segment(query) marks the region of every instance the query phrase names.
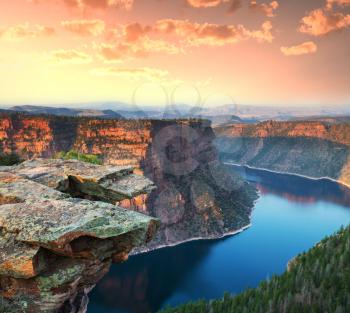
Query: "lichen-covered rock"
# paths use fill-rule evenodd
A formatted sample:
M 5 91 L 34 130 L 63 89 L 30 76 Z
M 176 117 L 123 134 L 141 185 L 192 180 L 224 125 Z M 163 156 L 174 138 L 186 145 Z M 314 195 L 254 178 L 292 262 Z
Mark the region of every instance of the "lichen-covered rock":
M 142 176 L 133 174 L 133 167 L 129 166 L 123 166 L 97 165 L 74 160 L 52 159 L 36 159 L 23 162 L 16 166 L 5 168 L 2 169 L 8 173 L 12 173 L 23 178 L 28 179 L 54 189 L 71 194 L 75 196 L 88 197 L 92 199 L 115 203 L 127 198 L 130 199 L 141 194 L 147 193 L 154 189 L 154 185 L 152 181 Z
M 126 199 L 134 193 L 145 193 L 152 184 L 149 180 L 134 176 L 130 167 L 93 166 L 77 161 L 51 160 L 33 160 L 17 166 L 1 168 L 0 179 L 0 312 L 51 313 L 83 313 L 87 311 L 88 293 L 107 272 L 112 262 L 121 262 L 126 260 L 131 250 L 149 241 L 157 230 L 158 221 L 154 218 L 121 208 L 109 203 L 73 197 L 56 189 L 64 190 L 63 186 L 68 186 L 67 192 L 72 192 L 70 178 L 79 179 L 84 187 L 86 181 L 108 194 L 109 190 L 119 194 L 120 199 Z M 97 196 L 79 189 L 79 196 Z M 117 190 L 120 179 L 122 183 Z M 78 172 L 79 169 L 87 172 Z
M 151 218 L 107 203 L 77 199 L 57 200 L 49 200 L 40 201 L 26 201 L 25 203 L 9 204 L 0 206 L 0 228 L 7 233 L 14 233 L 17 241 L 38 245 L 57 252 L 63 255 L 74 256 L 74 248 L 69 244 L 74 240 L 84 236 L 96 239 L 105 239 L 117 237 L 135 231 L 140 231 L 140 239 L 146 238 Z M 80 250 L 79 254 L 88 253 L 88 251 Z
M 139 175 L 131 174 L 132 175 L 125 176 L 120 179 L 116 183 L 111 179 L 106 180 L 101 182 L 101 186 L 107 190 L 116 192 L 118 194 L 124 195 L 124 198 L 130 199 L 141 194 L 146 194 L 150 192 L 154 189 L 154 185 L 150 183 L 151 181 L 144 177 Z
M 54 199 L 56 200 L 65 199 L 70 196 L 66 194 L 49 187 L 30 180 L 21 177 L 11 173 L 0 172 L 0 204 L 18 203 L 30 200 L 35 200 Z
M 97 181 L 96 182 L 109 178 L 116 178 L 133 173 L 133 168 L 129 166 L 104 166 L 83 162 L 76 160 L 52 159 L 32 159 L 24 162 L 16 166 L 12 167 L 17 175 L 23 176 L 27 178 L 44 184 L 50 187 L 58 189 L 62 183 L 64 181 L 71 175 L 81 177 L 87 180 Z
M 0 244 L 0 276 L 10 276 L 16 278 L 30 278 L 36 276 L 40 270 L 43 267 L 40 263 L 39 253 L 40 247 L 27 244 L 17 241 L 14 236 L 3 231 L 1 231 Z

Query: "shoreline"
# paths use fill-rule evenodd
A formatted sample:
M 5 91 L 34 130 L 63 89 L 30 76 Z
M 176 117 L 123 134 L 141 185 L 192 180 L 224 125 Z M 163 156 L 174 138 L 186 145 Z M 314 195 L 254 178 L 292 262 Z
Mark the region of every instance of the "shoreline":
M 308 179 L 311 180 L 317 181 L 322 180 L 327 180 L 341 185 L 346 187 L 350 189 L 350 184 L 328 177 L 320 177 L 318 178 L 300 174 L 296 173 L 284 172 L 272 170 L 269 169 L 256 167 L 245 164 L 241 164 L 232 162 L 223 162 L 223 164 L 228 165 L 238 166 L 241 167 L 245 167 L 249 169 L 256 170 L 264 171 L 278 174 L 295 176 Z
M 256 200 L 255 198 L 253 205 L 249 214 L 249 224 L 240 228 L 239 229 L 227 232 L 224 233 L 219 236 L 199 237 L 197 237 L 191 238 L 174 243 L 165 244 L 158 246 L 157 247 L 139 251 L 137 252 L 131 252 L 129 255 L 130 257 L 150 252 L 161 249 L 173 247 L 190 242 L 197 241 L 204 241 L 206 240 L 211 241 L 223 239 L 231 236 L 235 236 L 247 230 L 253 226 L 252 220 L 252 216 L 256 206 L 256 204 L 259 200 L 261 196 L 261 192 L 257 189 L 257 194 L 258 196 Z
M 197 241 L 204 241 L 206 240 L 211 241 L 223 239 L 228 237 L 237 235 L 245 231 L 253 226 L 253 224 L 251 221 L 252 214 L 249 215 L 250 223 L 247 225 L 237 230 L 232 231 L 224 233 L 223 234 L 219 236 L 203 237 L 197 237 L 191 238 L 174 243 L 167 244 L 161 245 L 157 247 L 149 249 L 134 253 L 130 253 L 130 257 L 133 256 L 139 255 L 157 250 L 166 248 L 173 247 L 190 242 Z

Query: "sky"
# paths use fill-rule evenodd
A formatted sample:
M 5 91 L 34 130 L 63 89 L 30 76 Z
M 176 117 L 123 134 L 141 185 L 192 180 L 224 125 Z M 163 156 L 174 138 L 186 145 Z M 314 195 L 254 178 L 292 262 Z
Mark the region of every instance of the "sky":
M 7 0 L 0 0 L 0 103 L 4 105 L 21 104 L 74 104 L 88 102 L 116 101 L 141 105 L 145 104 L 164 105 L 175 102 L 191 105 L 218 105 L 230 101 L 241 104 L 288 106 L 286 105 L 306 105 L 310 106 L 350 104 L 350 0 L 279 0 L 275 1 L 257 0 Z

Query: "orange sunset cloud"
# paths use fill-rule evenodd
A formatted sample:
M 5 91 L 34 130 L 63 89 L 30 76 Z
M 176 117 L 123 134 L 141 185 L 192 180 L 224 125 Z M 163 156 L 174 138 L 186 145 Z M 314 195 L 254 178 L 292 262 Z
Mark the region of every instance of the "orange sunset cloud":
M 338 31 L 346 28 L 350 26 L 350 14 L 337 13 L 331 12 L 326 12 L 322 9 L 317 9 L 309 13 L 309 15 L 304 17 L 301 22 L 299 29 L 300 32 L 309 34 L 315 36 L 322 36 L 334 31 Z
M 61 25 L 68 31 L 81 36 L 96 36 L 100 35 L 104 32 L 105 28 L 105 22 L 101 20 L 71 20 L 69 21 L 62 21 Z
M 337 5 L 343 7 L 349 5 L 350 5 L 350 0 L 327 0 L 327 4 L 326 5 L 327 9 L 332 9 L 334 5 Z
M 281 47 L 281 51 L 284 55 L 289 56 L 295 56 L 309 54 L 317 52 L 317 46 L 314 42 L 310 41 L 297 45 L 288 47 Z
M 61 49 L 63 50 L 52 51 L 49 55 L 49 59 L 54 62 L 52 63 L 61 64 L 82 64 L 89 63 L 93 60 L 92 59 L 89 55 L 83 52 L 75 50 L 65 50 Z
M 109 7 L 114 7 L 123 8 L 128 10 L 132 8 L 134 1 L 135 0 L 58 0 L 69 7 L 76 8 L 85 8 L 87 7 L 101 9 L 105 9 Z M 39 3 L 52 2 L 52 0 L 29 0 L 30 2 Z
M 223 25 L 204 23 L 206 24 L 193 23 L 187 20 L 181 20 L 165 19 L 157 22 L 155 28 L 158 31 L 167 34 L 174 34 L 184 39 L 188 44 L 196 46 L 202 45 L 221 46 L 228 44 L 236 43 L 243 40 L 251 39 L 255 39 L 259 41 L 265 41 L 270 42 L 273 40 L 273 36 L 271 32 L 272 28 L 272 24 L 268 21 L 264 22 L 261 29 L 252 31 L 247 29 L 242 25 Z
M 119 42 L 116 44 L 102 44 L 96 47 L 99 52 L 101 59 L 107 62 L 120 61 L 130 58 L 143 58 L 147 57 L 152 53 L 157 53 L 176 54 L 181 52 L 181 49 L 170 43 L 160 40 L 154 40 L 146 38 L 141 41 L 136 42 L 132 43 L 124 42 Z
M 258 4 L 256 0 L 251 0 L 249 4 L 250 8 L 255 11 L 261 12 L 262 13 L 268 17 L 274 17 L 275 15 L 275 10 L 279 7 L 279 3 L 277 1 L 273 1 L 270 3 L 269 4 L 263 3 Z
M 159 69 L 153 68 L 126 68 L 108 67 L 103 68 L 99 68 L 92 71 L 93 74 L 103 76 L 111 76 L 124 78 L 135 81 L 143 80 L 154 81 L 165 79 L 169 74 L 167 71 Z
M 29 38 L 48 37 L 54 35 L 55 31 L 55 28 L 39 25 L 30 25 L 29 23 L 25 23 L 25 24 L 18 25 L 5 28 L 0 28 L 0 37 L 6 39 L 13 40 L 17 40 Z
M 196 8 L 205 8 L 214 7 L 219 5 L 223 3 L 229 2 L 231 0 L 187 0 L 188 4 Z

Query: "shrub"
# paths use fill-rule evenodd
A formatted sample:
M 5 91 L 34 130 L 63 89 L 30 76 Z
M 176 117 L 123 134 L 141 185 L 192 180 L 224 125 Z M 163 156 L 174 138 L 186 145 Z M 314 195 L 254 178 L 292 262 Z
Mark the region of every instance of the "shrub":
M 71 150 L 67 152 L 60 152 L 55 155 L 56 159 L 57 158 L 67 159 L 65 160 L 73 159 L 89 163 L 100 165 L 102 165 L 103 162 L 102 159 L 100 155 L 88 154 L 80 153 L 76 151 L 72 150 Z
M 10 154 L 0 154 L 0 165 L 3 166 L 10 166 L 18 164 L 24 161 L 17 155 L 18 154 L 12 153 Z

